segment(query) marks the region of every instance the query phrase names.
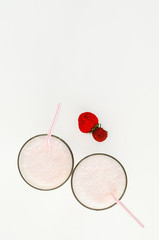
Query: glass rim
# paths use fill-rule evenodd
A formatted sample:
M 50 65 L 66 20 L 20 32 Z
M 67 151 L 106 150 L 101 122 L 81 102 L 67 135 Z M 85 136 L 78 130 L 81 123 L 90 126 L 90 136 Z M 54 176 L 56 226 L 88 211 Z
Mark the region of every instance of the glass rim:
M 22 146 L 19 151 L 17 160 L 18 170 L 22 178 L 28 185 L 37 190 L 45 191 L 49 191 L 54 190 L 60 187 L 66 183 L 72 174 L 73 173 L 74 165 L 74 158 L 73 153 L 70 147 L 64 140 L 59 137 L 55 135 L 51 135 L 50 137 L 52 137 L 56 138 L 60 140 L 66 145 L 70 152 L 72 160 L 72 165 L 70 173 L 66 180 L 61 184 L 56 187 L 47 189 L 40 188 L 36 187 L 28 182 L 24 177 L 20 169 L 20 164 L 19 159 L 20 161 L 20 155 L 25 145 L 33 139 L 37 137 L 43 136 L 47 136 L 49 134 L 39 134 L 37 135 L 36 135 L 27 140 Z
M 125 176 L 125 187 L 122 194 L 119 199 L 120 201 L 124 195 L 127 188 L 128 180 L 126 171 L 122 164 L 114 157 L 108 154 L 102 153 L 94 153 L 89 155 L 88 155 L 80 160 L 77 164 L 73 170 L 71 178 L 71 187 L 73 194 L 76 199 L 80 204 L 88 209 L 98 211 L 105 210 L 110 208 L 116 205 L 118 203 L 115 203 L 108 207 L 104 208 L 96 209 L 98 208 L 93 208 L 89 207 L 81 202 L 77 197 L 74 191 L 73 184 L 73 180 L 74 174 L 76 170 L 76 169 L 80 164 L 82 162 L 87 158 L 95 155 L 102 155 L 107 156 L 111 158 L 117 162 L 122 168 Z

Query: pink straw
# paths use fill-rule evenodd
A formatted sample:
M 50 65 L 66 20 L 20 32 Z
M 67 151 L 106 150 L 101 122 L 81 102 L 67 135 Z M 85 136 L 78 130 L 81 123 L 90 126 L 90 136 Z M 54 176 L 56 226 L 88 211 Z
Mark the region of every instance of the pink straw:
M 144 228 L 144 225 L 131 213 L 123 203 L 119 200 L 111 193 L 112 196 L 119 205 L 120 203 L 120 207 L 121 206 L 129 213 L 131 217 L 135 219 L 138 224 L 143 228 Z
M 47 137 L 47 143 L 50 150 L 50 138 L 54 124 L 55 124 L 55 121 L 57 117 L 60 107 L 60 103 L 59 103 L 54 117 L 51 127 L 49 133 Z

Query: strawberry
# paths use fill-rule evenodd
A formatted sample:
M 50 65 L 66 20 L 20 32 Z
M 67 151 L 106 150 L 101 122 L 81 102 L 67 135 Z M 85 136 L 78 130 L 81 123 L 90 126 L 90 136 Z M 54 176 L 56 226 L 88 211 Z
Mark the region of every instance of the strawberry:
M 80 115 L 78 119 L 78 124 L 80 131 L 84 133 L 88 133 L 92 131 L 92 129 L 93 129 L 98 126 L 98 119 L 95 114 L 94 114 L 90 112 L 85 112 L 81 114 Z
M 94 131 L 92 133 L 93 138 L 97 141 L 100 142 L 104 141 L 107 137 L 108 135 L 107 130 L 106 132 L 103 128 L 99 127 L 96 127 Z

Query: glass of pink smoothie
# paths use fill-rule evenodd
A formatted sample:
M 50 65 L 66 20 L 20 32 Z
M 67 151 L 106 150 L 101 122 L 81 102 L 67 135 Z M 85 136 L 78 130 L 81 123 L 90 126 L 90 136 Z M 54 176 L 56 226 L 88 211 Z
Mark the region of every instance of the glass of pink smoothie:
M 74 159 L 73 154 L 70 148 L 66 142 L 57 136 L 51 135 L 50 140 L 50 147 L 48 147 L 47 142 L 47 134 L 42 134 L 33 137 L 24 144 L 20 150 L 18 157 L 18 168 L 20 173 L 22 177 L 25 181 L 27 183 L 31 186 L 37 189 L 42 190 L 52 190 L 57 188 L 64 184 L 68 180 L 72 173 L 74 164 Z
M 73 193 L 76 199 L 84 206 L 90 209 L 97 210 L 102 210 L 107 209 L 115 205 L 116 203 L 115 199 L 112 197 L 112 193 L 118 200 L 122 198 L 126 190 L 127 184 L 127 176 L 126 172 L 124 168 L 118 160 L 111 156 L 103 153 L 95 153 L 97 154 L 92 154 L 82 159 L 76 166 L 73 172 L 71 180 L 71 185 Z

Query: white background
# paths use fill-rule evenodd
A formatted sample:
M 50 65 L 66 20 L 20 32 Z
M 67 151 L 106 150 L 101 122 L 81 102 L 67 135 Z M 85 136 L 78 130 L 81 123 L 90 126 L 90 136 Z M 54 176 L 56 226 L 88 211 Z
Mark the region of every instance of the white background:
M 95 0 L 65 0 L 61 1 L 45 0 L 30 0 L 26 1 L 16 0 L 0 0 L 0 79 L 1 83 L 0 92 L 0 158 L 1 162 L 0 173 L 0 237 L 4 240 L 64 240 L 88 240 L 105 239 L 140 240 L 159 239 L 158 227 L 159 201 L 159 176 L 158 172 L 159 168 L 159 70 L 159 5 L 158 0 L 137 0 L 133 1 L 123 0 Z M 86 209 L 75 200 L 70 187 L 70 180 L 62 187 L 54 191 L 44 192 L 33 189 L 22 180 L 17 169 L 17 157 L 19 150 L 25 141 L 36 134 L 48 133 L 58 102 L 61 102 L 61 111 L 55 126 L 53 133 L 64 139 L 70 146 L 74 154 L 75 164 L 82 158 L 91 153 L 100 152 L 107 153 L 117 158 L 124 166 L 128 175 L 128 188 L 122 200 L 127 206 L 145 225 L 144 230 L 118 205 L 108 210 L 98 212 Z M 95 113 L 104 127 L 109 133 L 108 139 L 102 143 L 98 143 L 88 134 L 83 134 L 78 130 L 77 121 L 78 115 L 86 110 Z

